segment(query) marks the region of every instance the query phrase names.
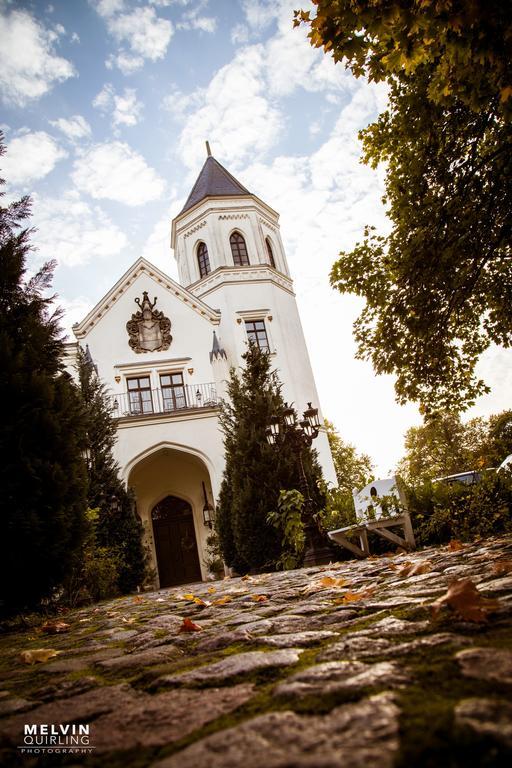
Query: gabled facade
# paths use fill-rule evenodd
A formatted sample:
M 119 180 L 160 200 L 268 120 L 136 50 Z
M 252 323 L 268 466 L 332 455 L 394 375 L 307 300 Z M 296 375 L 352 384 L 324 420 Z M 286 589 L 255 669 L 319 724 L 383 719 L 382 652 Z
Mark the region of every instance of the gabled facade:
M 309 401 L 318 406 L 318 398 L 279 229 L 278 214 L 246 189 L 209 155 L 184 207 L 172 223 L 171 243 L 178 266 L 179 284 L 144 259 L 139 259 L 86 317 L 73 328 L 78 343 L 89 352 L 100 376 L 111 390 L 118 426 L 116 456 L 125 482 L 134 490 L 159 586 L 167 586 L 206 578 L 206 540 L 210 531 L 204 522 L 205 509 L 212 508 L 219 493 L 224 465 L 223 442 L 218 420 L 218 401 L 223 397 L 230 366 L 239 366 L 249 338 L 269 351 L 282 383 L 284 397 L 301 411 Z M 322 432 L 315 443 L 327 481 L 336 481 L 326 434 Z

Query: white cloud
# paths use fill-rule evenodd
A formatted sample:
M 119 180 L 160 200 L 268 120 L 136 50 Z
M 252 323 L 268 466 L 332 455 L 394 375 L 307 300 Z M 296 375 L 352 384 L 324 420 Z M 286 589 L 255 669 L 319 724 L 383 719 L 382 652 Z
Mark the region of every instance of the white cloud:
M 75 162 L 72 178 L 78 189 L 87 193 L 94 198 L 113 200 L 131 206 L 138 206 L 161 197 L 165 188 L 165 182 L 152 168 L 147 165 L 143 157 L 125 143 L 115 141 L 95 145 L 81 155 Z
M 244 44 L 248 42 L 249 36 L 249 31 L 247 26 L 243 24 L 238 24 L 233 27 L 231 34 L 231 41 L 233 45 Z
M 51 90 L 54 84 L 75 76 L 76 72 L 71 62 L 55 54 L 54 46 L 59 33 L 46 28 L 25 11 L 14 10 L 10 13 L 1 13 L 0 18 L 0 88 L 5 102 L 11 103 L 22 107 L 32 100 L 39 98 Z
M 73 325 L 83 320 L 93 307 L 93 303 L 86 297 L 79 297 L 70 300 L 60 296 L 58 296 L 54 304 L 63 310 L 62 326 L 68 337 L 68 341 L 76 341 L 73 332 Z
M 42 178 L 52 171 L 59 160 L 65 158 L 67 154 L 50 135 L 43 131 L 26 132 L 8 141 L 6 154 L 2 160 L 2 172 L 10 185 L 24 185 Z
M 108 31 L 121 46 L 120 50 L 107 59 L 107 67 L 117 66 L 125 74 L 130 74 L 141 68 L 145 60 L 156 61 L 164 57 L 174 30 L 172 23 L 167 19 L 158 16 L 153 7 L 136 7 L 131 12 L 125 11 L 125 3 L 120 0 L 100 0 L 95 5 L 97 12 L 104 18 Z
M 99 206 L 88 204 L 75 192 L 69 192 L 58 198 L 47 198 L 33 195 L 33 222 L 36 229 L 33 238 L 34 243 L 38 250 L 38 257 L 43 261 L 55 258 L 59 265 L 73 267 L 100 258 L 104 258 L 118 254 L 127 246 L 127 236 L 108 217 Z
M 75 32 L 73 32 L 70 39 L 71 42 L 79 44 L 80 42 L 80 36 Z
M 217 155 L 229 157 L 233 166 L 253 155 L 265 152 L 278 141 L 283 127 L 283 117 L 280 109 L 267 98 L 265 83 L 260 76 L 265 64 L 265 49 L 261 46 L 251 46 L 238 52 L 233 61 L 217 72 L 206 89 L 190 99 L 199 105 L 187 118 L 179 140 L 180 153 L 186 165 L 195 169 L 204 157 L 204 139 L 209 139 Z
M 93 101 L 93 106 L 97 108 L 104 113 L 110 112 L 112 116 L 112 124 L 115 129 L 121 125 L 134 126 L 139 122 L 143 106 L 142 102 L 137 100 L 135 89 L 125 88 L 123 94 L 117 94 L 111 84 L 106 84 Z
M 72 141 L 77 141 L 89 138 L 91 134 L 91 127 L 85 118 L 81 115 L 75 115 L 68 119 L 64 118 L 60 118 L 54 121 L 50 121 L 50 125 L 51 125 L 59 129 L 66 137 Z

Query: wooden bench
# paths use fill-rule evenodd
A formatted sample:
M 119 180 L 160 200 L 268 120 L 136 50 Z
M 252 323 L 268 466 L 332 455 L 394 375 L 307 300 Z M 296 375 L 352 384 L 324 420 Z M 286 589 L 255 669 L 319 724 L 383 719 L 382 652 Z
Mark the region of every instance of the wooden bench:
M 396 476 L 385 480 L 374 481 L 359 492 L 353 492 L 357 523 L 353 525 L 348 526 L 328 532 L 329 539 L 346 548 L 358 557 L 363 558 L 367 557 L 371 554 L 368 541 L 368 532 L 373 532 L 399 546 L 409 550 L 415 549 L 415 540 L 411 521 L 409 513 L 405 510 L 406 500 L 402 484 Z M 348 538 L 349 533 L 355 534 L 359 539 L 359 546 Z M 403 529 L 403 537 L 397 534 L 389 529 L 395 527 Z

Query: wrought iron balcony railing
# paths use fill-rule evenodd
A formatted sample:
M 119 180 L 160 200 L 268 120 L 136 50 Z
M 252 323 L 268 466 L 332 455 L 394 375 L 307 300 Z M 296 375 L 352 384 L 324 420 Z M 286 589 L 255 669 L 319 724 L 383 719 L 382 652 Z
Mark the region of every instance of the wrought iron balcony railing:
M 140 389 L 121 393 L 111 396 L 113 418 L 121 418 L 141 416 L 148 416 L 152 414 L 175 414 L 188 410 L 211 408 L 219 407 L 215 383 L 188 385 L 169 387 L 163 387 L 156 389 Z

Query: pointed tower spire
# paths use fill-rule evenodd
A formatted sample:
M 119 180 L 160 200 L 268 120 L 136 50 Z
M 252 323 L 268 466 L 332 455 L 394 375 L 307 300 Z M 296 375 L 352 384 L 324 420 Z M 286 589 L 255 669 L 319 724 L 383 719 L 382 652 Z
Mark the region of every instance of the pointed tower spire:
M 247 196 L 252 194 L 211 155 L 211 152 L 208 140 L 206 143 L 207 153 L 207 157 L 205 162 L 187 200 L 179 216 L 207 197 L 228 197 Z
M 214 330 L 213 333 L 213 342 L 212 349 L 210 353 L 210 362 L 213 362 L 214 359 L 217 360 L 221 358 L 227 359 L 227 355 L 223 347 L 221 346 Z

